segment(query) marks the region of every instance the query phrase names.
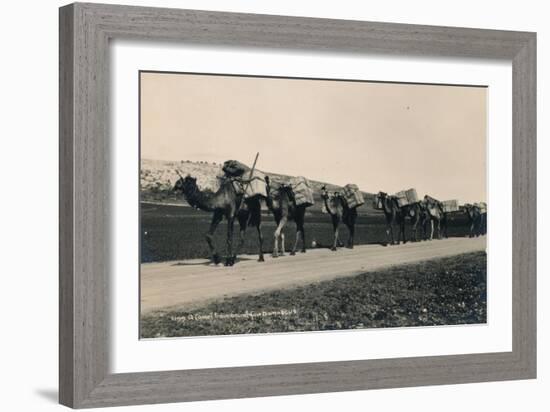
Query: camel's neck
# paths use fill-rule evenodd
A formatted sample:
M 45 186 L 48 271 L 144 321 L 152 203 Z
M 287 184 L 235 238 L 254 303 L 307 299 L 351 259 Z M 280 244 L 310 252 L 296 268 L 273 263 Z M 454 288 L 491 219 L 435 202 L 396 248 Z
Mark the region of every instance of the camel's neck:
M 344 212 L 348 213 L 346 212 L 353 210 L 351 209 L 355 209 L 355 206 L 354 208 L 350 208 L 347 202 L 347 201 L 342 200 L 344 201 L 342 201 L 340 202 L 344 211 Z
M 272 195 L 270 183 L 269 184 L 267 180 L 266 182 L 266 194 L 267 192 L 266 204 L 269 210 L 273 210 L 274 208 L 273 196 Z
M 388 197 L 385 197 L 382 203 L 383 205 L 384 213 L 387 215 L 392 214 L 393 210 L 392 204 L 392 199 Z
M 268 191 L 269 196 L 268 197 L 268 207 L 273 211 L 277 211 L 283 214 L 288 214 L 288 211 L 293 207 L 293 203 L 289 194 L 285 189 L 279 188 L 273 194 Z
M 201 210 L 210 212 L 214 210 L 213 199 L 213 194 L 209 193 L 205 193 L 200 190 L 196 185 L 184 191 L 184 196 L 189 204 L 193 207 L 197 208 Z
M 328 199 L 328 195 L 324 195 L 323 197 L 324 203 L 326 209 L 329 214 L 334 215 L 334 213 L 331 207 L 330 203 Z
M 339 207 L 345 208 L 347 207 L 339 198 L 335 197 L 332 199 L 330 201 L 328 196 L 324 196 L 323 199 L 324 199 L 325 207 L 327 211 L 330 215 L 338 215 L 339 211 Z

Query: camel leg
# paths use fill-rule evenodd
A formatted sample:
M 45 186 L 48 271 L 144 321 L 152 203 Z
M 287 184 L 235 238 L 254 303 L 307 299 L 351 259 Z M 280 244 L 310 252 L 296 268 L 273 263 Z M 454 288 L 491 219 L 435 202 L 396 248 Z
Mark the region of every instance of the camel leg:
M 401 224 L 398 220 L 397 223 L 397 231 L 398 229 L 397 238 L 397 245 L 399 245 L 401 241 Z
M 305 230 L 303 224 L 300 229 L 302 242 L 302 246 L 301 253 L 306 253 L 306 245 Z
M 448 219 L 449 219 L 447 215 L 446 214 L 444 218 L 442 221 L 442 226 L 443 236 L 444 238 L 448 238 Z
M 277 227 L 274 233 L 274 248 L 272 256 L 275 258 L 279 256 L 279 246 L 278 242 L 281 236 L 282 231 L 286 223 L 287 219 L 286 217 L 283 217 L 279 222 Z
M 334 236 L 334 241 L 331 250 L 335 250 L 339 247 L 343 247 L 342 240 L 341 242 L 339 235 L 339 228 L 341 221 L 339 215 L 335 214 L 331 216 L 332 220 Z
M 412 222 L 412 228 L 411 237 L 411 241 L 416 242 L 417 242 L 417 228 L 419 220 L 418 218 L 414 218 L 414 219 Z
M 433 240 L 434 228 L 434 224 L 432 219 L 430 219 L 430 233 L 429 240 Z
M 355 231 L 354 224 L 350 224 L 349 226 L 348 224 L 349 235 L 347 245 L 348 248 L 353 249 L 354 247 L 354 233 Z
M 239 233 L 239 242 L 236 248 L 234 256 L 236 258 L 244 245 L 245 240 L 245 236 L 246 228 L 241 227 Z
M 336 251 L 337 249 L 339 237 L 339 229 L 338 225 L 335 225 L 334 228 L 334 240 L 333 245 L 331 248 L 332 251 Z
M 431 221 L 430 219 L 429 219 L 427 219 L 425 224 L 426 228 L 425 229 L 425 233 L 424 240 L 430 240 Z
M 305 253 L 306 252 L 305 239 L 305 233 L 303 225 L 297 225 L 296 230 L 296 236 L 294 246 L 290 254 L 293 256 L 296 254 L 296 250 L 297 250 L 300 239 L 302 240 L 302 246 L 301 253 Z
M 421 240 L 423 241 L 426 240 L 427 234 L 427 221 L 424 219 L 422 219 L 420 223 L 422 230 L 422 236 Z
M 213 236 L 217 227 L 223 218 L 223 212 L 215 211 L 212 219 L 210 227 L 206 235 L 206 240 L 208 244 L 212 258 L 213 263 L 218 264 L 221 260 L 219 255 L 217 252 L 213 243 Z
M 405 236 L 405 221 L 403 221 L 400 226 L 401 233 L 401 237 L 403 241 L 404 244 L 408 243 L 407 242 L 407 240 Z
M 389 223 L 386 230 L 387 238 L 392 240 L 390 244 L 393 245 L 395 244 L 394 239 L 393 230 L 393 226 L 390 222 L 390 225 Z
M 263 237 L 261 227 L 261 223 L 259 223 L 256 227 L 258 233 L 259 249 L 259 257 L 258 261 L 260 262 L 264 262 L 263 247 Z
M 333 245 L 331 248 L 332 251 L 336 251 L 338 245 L 339 231 L 339 222 L 337 216 L 333 216 L 332 218 L 333 230 L 334 234 L 333 239 Z
M 227 256 L 225 264 L 225 266 L 233 266 L 235 262 L 235 258 L 233 254 L 232 243 L 233 239 L 234 219 L 233 217 L 228 217 L 227 240 L 226 239 L 227 252 Z
M 244 245 L 245 239 L 245 235 L 247 227 L 248 216 L 240 216 L 238 220 L 239 220 L 239 242 L 235 251 L 234 257 L 236 258 L 241 251 Z
M 281 232 L 280 237 L 280 241 L 281 245 L 280 254 L 278 255 L 282 256 L 285 256 L 286 247 L 285 246 L 285 236 L 284 232 Z
M 294 249 L 295 250 L 296 250 L 298 242 L 298 231 L 301 235 L 302 243 L 302 245 L 301 253 L 306 253 L 306 244 L 304 225 L 305 212 L 305 208 L 300 208 L 298 209 L 299 213 L 296 221 L 297 235 L 296 243 Z
M 292 250 L 290 253 L 290 255 L 294 256 L 296 253 L 296 251 L 301 234 L 301 232 L 297 227 L 296 232 L 296 236 L 294 245 Z

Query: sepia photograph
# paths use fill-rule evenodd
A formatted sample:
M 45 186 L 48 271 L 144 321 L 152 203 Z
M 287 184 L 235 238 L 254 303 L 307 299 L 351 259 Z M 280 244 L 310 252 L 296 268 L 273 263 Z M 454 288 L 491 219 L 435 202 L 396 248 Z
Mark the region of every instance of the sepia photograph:
M 140 191 L 140 339 L 345 330 L 357 329 L 485 324 L 487 320 L 487 87 L 483 85 L 458 85 L 385 82 L 351 79 L 326 79 L 148 71 L 139 71 Z

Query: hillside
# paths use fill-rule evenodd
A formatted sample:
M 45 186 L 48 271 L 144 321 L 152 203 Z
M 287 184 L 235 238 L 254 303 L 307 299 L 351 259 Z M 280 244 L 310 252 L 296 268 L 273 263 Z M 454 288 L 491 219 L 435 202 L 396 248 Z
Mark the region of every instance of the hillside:
M 142 159 L 140 175 L 140 197 L 141 201 L 160 203 L 178 203 L 188 205 L 180 199 L 176 197 L 172 189 L 178 179 L 177 170 L 184 175 L 188 174 L 198 179 L 197 183 L 201 189 L 218 190 L 218 177 L 223 176 L 222 165 L 214 163 L 183 161 L 167 161 Z M 329 191 L 341 190 L 342 187 L 329 183 L 309 180 L 314 190 L 315 205 L 309 210 L 313 211 L 322 209 L 322 204 L 320 196 L 322 186 L 325 185 Z M 274 183 L 289 183 L 293 177 L 268 171 L 262 171 L 268 175 Z M 366 203 L 357 210 L 363 211 L 373 212 L 372 204 L 374 195 L 363 191 Z

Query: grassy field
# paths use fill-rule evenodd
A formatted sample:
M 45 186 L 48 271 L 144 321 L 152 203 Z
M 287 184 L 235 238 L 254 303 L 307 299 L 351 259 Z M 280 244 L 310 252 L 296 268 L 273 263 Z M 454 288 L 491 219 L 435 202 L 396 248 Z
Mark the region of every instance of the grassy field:
M 230 298 L 190 311 L 177 311 L 147 315 L 141 318 L 141 334 L 143 338 L 305 331 L 393 327 L 450 325 L 487 323 L 486 292 L 486 253 L 478 252 L 395 267 L 292 289 Z
M 141 263 L 148 262 L 209 257 L 209 251 L 204 236 L 209 227 L 211 214 L 188 207 L 169 205 L 141 203 Z M 382 243 L 386 240 L 384 216 L 370 209 L 366 215 L 361 206 L 356 226 L 355 244 L 365 244 Z M 306 216 L 305 230 L 307 247 L 310 248 L 313 240 L 322 247 L 329 247 L 333 238 L 332 226 L 329 215 L 323 213 L 319 210 L 311 210 Z M 262 217 L 262 222 L 264 241 L 264 252 L 268 253 L 273 250 L 273 234 L 275 227 L 274 218 L 266 212 Z M 448 236 L 465 236 L 468 232 L 465 215 L 461 213 L 451 215 Z M 244 247 L 241 253 L 257 253 L 258 249 L 257 235 L 254 228 L 248 228 Z M 225 242 L 227 226 L 224 221 L 218 228 L 215 237 L 215 243 L 222 255 L 225 250 Z M 287 249 L 291 247 L 295 238 L 295 226 L 293 222 L 289 222 L 284 230 Z M 343 225 L 340 230 L 340 239 L 345 242 L 348 235 L 347 229 Z M 406 225 L 406 236 L 410 237 L 410 224 Z M 238 225 L 235 225 L 235 240 L 238 240 Z M 423 233 L 419 229 L 419 237 Z

